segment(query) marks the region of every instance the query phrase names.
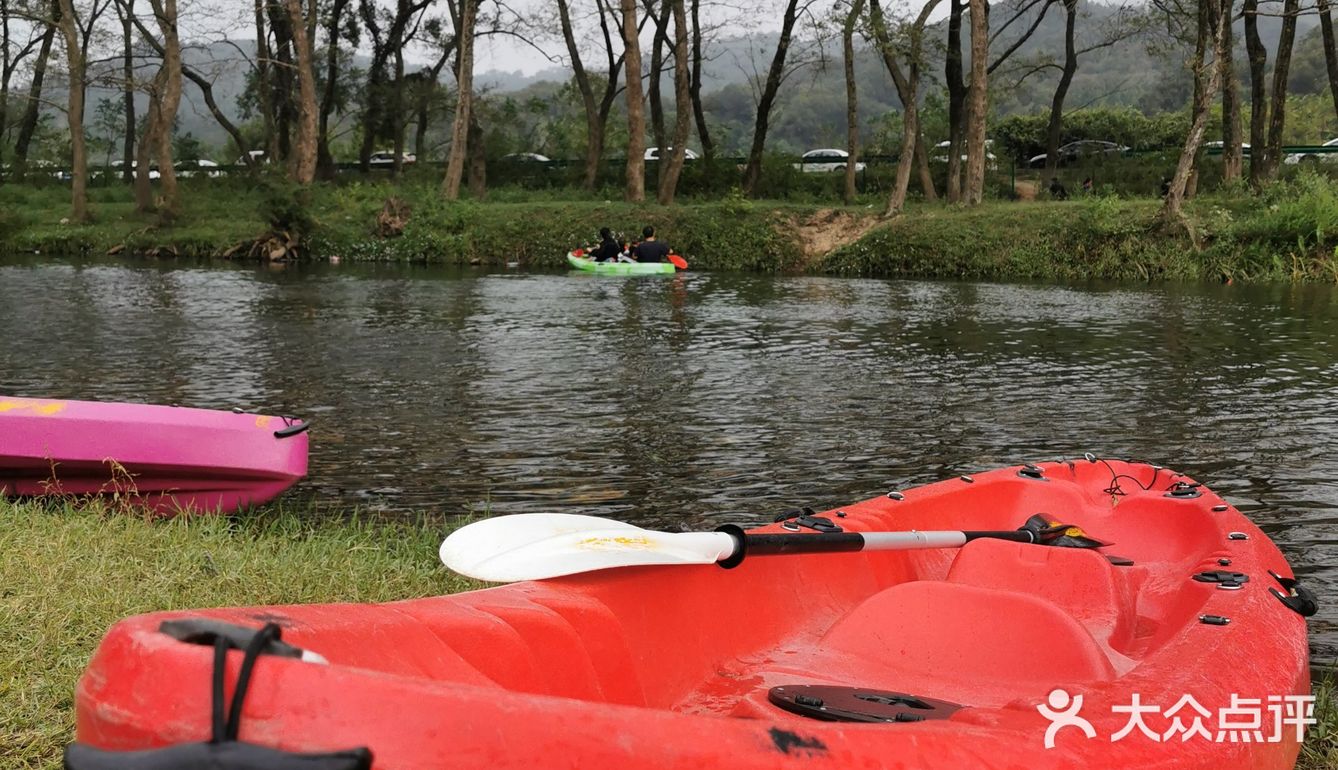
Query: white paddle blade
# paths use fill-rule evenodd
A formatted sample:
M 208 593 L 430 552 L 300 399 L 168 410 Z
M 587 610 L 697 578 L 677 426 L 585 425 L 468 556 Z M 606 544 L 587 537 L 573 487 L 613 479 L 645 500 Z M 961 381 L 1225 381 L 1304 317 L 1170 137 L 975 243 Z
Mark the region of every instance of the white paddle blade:
M 735 546 L 733 537 L 723 532 L 669 533 L 646 530 L 622 522 L 595 517 L 566 514 L 519 514 L 491 518 L 465 526 L 448 536 L 440 548 L 441 561 L 449 568 L 463 575 L 490 582 L 508 582 L 543 579 L 617 567 L 657 565 L 712 564 L 731 555 Z

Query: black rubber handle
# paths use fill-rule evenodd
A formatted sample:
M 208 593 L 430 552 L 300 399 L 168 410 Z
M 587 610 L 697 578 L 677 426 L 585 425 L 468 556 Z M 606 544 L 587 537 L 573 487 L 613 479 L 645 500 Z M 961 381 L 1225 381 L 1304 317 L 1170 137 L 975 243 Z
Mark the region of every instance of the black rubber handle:
M 279 430 L 274 431 L 273 435 L 277 438 L 286 438 L 300 434 L 308 430 L 311 424 L 310 421 L 299 421 Z

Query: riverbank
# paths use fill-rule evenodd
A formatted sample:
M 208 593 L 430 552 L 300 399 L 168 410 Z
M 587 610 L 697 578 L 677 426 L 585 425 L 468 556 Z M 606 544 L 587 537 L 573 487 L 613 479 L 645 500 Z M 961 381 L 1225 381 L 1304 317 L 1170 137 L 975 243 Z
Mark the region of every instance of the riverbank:
M 158 610 L 218 606 L 329 602 L 376 602 L 466 590 L 476 585 L 447 571 L 437 561 L 437 546 L 448 528 L 432 523 L 408 524 L 362 519 L 336 519 L 305 516 L 300 508 L 279 505 L 236 520 L 208 517 L 155 520 L 109 512 L 100 506 L 48 506 L 0 501 L 0 645 L 0 699 L 8 705 L 0 715 L 0 744 L 7 768 L 58 768 L 63 746 L 74 738 L 73 694 L 76 681 L 106 629 L 121 617 Z M 1316 685 L 1318 726 L 1312 728 L 1298 769 L 1333 768 L 1338 761 L 1338 703 L 1332 682 Z
M 1338 281 L 1338 182 L 1306 175 L 1258 195 L 1204 195 L 1187 207 L 1199 248 L 1181 227 L 1168 227 L 1158 220 L 1160 200 L 1094 197 L 1064 201 L 993 201 L 972 209 L 917 203 L 892 222 L 878 217 L 881 201 L 868 200 L 850 208 L 750 200 L 734 197 L 665 207 L 594 200 L 525 199 L 500 193 L 488 202 L 441 200 L 433 184 L 316 186 L 302 197 L 287 188 L 239 180 L 185 179 L 182 212 L 170 226 L 134 212 L 127 188 L 111 187 L 93 191 L 94 222 L 83 226 L 67 222 L 64 188 L 0 188 L 0 250 L 61 256 L 108 253 L 157 257 L 247 257 L 256 239 L 275 230 L 304 244 L 303 255 L 324 259 L 490 264 L 540 268 L 564 267 L 563 254 L 574 245 L 592 241 L 599 226 L 609 226 L 629 238 L 650 223 L 697 269 L 877 276 L 1084 280 Z M 390 197 L 400 202 L 384 217 Z

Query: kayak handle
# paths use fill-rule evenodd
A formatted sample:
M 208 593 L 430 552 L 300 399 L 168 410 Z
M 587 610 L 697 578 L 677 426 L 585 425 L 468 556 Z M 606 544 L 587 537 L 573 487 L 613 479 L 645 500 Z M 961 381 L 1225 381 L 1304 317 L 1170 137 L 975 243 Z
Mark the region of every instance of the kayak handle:
M 311 425 L 310 421 L 297 421 L 284 428 L 274 431 L 274 436 L 281 439 L 291 437 L 307 431 Z

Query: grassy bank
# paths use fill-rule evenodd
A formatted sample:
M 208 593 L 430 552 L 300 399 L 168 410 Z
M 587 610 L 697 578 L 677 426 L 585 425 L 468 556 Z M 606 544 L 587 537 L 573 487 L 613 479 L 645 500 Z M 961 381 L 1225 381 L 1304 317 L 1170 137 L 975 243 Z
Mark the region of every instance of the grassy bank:
M 48 507 L 0 502 L 0 701 L 0 766 L 7 768 L 58 768 L 62 749 L 73 737 L 73 695 L 75 682 L 106 629 L 120 618 L 149 611 L 197 607 L 345 601 L 374 602 L 460 591 L 471 584 L 440 566 L 436 553 L 444 532 L 442 525 L 410 525 L 307 518 L 297 509 L 268 510 L 234 521 L 212 516 L 152 522 L 95 508 Z
M 76 681 L 105 630 L 120 618 L 138 613 L 175 608 L 343 601 L 376 602 L 465 590 L 473 585 L 441 568 L 435 553 L 445 529 L 439 525 L 307 518 L 296 508 L 271 509 L 234 521 L 212 516 L 154 522 L 93 507 L 47 506 L 0 502 L 0 651 L 0 763 L 6 768 L 57 768 L 63 746 L 73 738 L 73 695 Z M 1312 729 L 1298 767 L 1305 770 L 1338 767 L 1338 701 L 1332 681 L 1316 685 L 1318 726 Z
M 1338 181 L 1304 174 L 1255 196 L 1244 192 L 1203 195 L 1187 207 L 1199 247 L 1182 227 L 1169 227 L 1159 220 L 1160 199 L 1089 196 L 1066 201 L 992 201 L 973 209 L 918 203 L 891 223 L 877 219 L 882 201 L 869 198 L 852 207 L 746 200 L 733 196 L 666 207 L 589 199 L 571 191 L 496 191 L 488 201 L 443 202 L 433 182 L 326 184 L 301 194 L 274 182 L 227 179 L 185 179 L 182 210 L 172 225 L 134 212 L 127 188 L 109 187 L 93 191 L 94 223 L 69 224 L 65 189 L 0 187 L 0 249 L 58 255 L 119 253 L 161 256 L 217 257 L 273 228 L 305 231 L 309 255 L 319 258 L 489 264 L 516 262 L 523 267 L 561 267 L 571 246 L 592 241 L 599 226 L 608 225 L 629 238 L 649 223 L 697 269 L 990 279 L 1078 279 L 1292 281 L 1338 281 Z M 408 215 L 400 233 L 389 237 L 378 233 L 378 216 L 392 195 L 407 203 Z

